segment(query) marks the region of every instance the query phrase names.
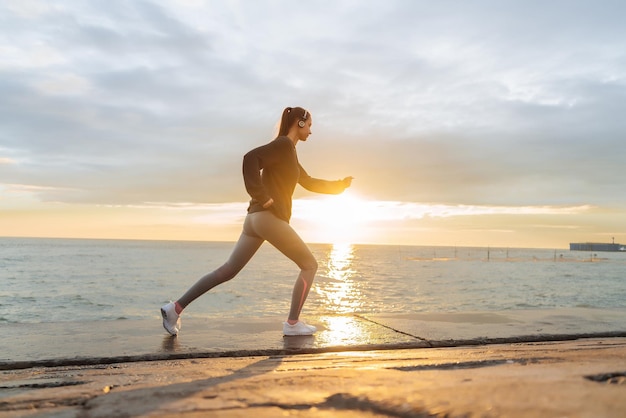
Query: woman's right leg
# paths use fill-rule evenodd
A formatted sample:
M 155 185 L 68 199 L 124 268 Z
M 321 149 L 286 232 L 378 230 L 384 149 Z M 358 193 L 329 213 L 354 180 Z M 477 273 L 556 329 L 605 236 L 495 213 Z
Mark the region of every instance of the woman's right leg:
M 253 213 L 251 219 L 251 224 L 254 229 L 255 233 L 262 237 L 298 265 L 301 269 L 293 289 L 291 304 L 288 320 L 294 323 L 298 321 L 302 308 L 311 288 L 318 266 L 317 262 L 307 246 L 291 226 L 286 222 L 278 218 L 269 211 Z
M 265 240 L 245 230 L 248 219 L 244 224 L 244 230 L 235 246 L 229 259 L 222 266 L 200 278 L 177 302 L 183 310 L 186 307 L 193 301 L 214 287 L 235 277 L 248 262 L 260 247 Z

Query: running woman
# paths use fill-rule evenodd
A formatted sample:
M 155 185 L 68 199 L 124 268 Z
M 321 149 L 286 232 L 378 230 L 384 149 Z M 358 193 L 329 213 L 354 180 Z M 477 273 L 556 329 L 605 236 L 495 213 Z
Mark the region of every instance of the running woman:
M 311 335 L 317 330 L 299 319 L 302 308 L 310 290 L 318 267 L 317 262 L 308 247 L 289 224 L 292 208 L 292 196 L 297 183 L 309 191 L 328 194 L 339 194 L 351 185 L 352 177 L 334 181 L 323 180 L 310 177 L 298 162 L 296 146 L 299 141 L 306 141 L 311 134 L 312 118 L 308 111 L 300 107 L 286 107 L 283 112 L 278 135 L 274 140 L 247 153 L 243 159 L 243 176 L 246 189 L 251 198 L 241 234 L 230 257 L 222 266 L 200 278 L 178 301 L 168 303 L 161 308 L 164 328 L 173 336 L 177 335 L 181 327 L 180 317 L 184 309 L 193 301 L 216 286 L 234 278 L 248 262 L 266 240 L 295 263 L 300 269 L 292 294 L 290 311 L 287 319 L 283 324 L 283 332 L 284 336 Z

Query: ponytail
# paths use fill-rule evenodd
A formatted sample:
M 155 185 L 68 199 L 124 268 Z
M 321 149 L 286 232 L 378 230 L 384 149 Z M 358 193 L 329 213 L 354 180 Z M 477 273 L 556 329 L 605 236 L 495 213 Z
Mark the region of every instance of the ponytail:
M 301 107 L 288 107 L 284 109 L 282 116 L 279 129 L 278 136 L 286 136 L 291 128 L 294 124 L 301 121 L 306 121 L 310 117 L 310 113 Z

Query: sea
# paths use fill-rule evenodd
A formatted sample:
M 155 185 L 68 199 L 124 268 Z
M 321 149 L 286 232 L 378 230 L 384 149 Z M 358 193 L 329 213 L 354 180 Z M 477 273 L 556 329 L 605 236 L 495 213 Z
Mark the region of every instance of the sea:
M 311 244 L 310 248 L 319 262 L 318 273 L 302 315 L 445 312 L 475 312 L 535 309 L 588 308 L 613 309 L 626 308 L 626 253 L 583 252 L 560 249 L 402 246 L 391 245 Z M 221 265 L 228 257 L 234 244 L 227 242 L 208 242 L 11 238 L 0 238 L 0 324 L 158 319 L 160 306 L 181 296 L 198 278 Z M 215 288 L 192 303 L 185 312 L 186 317 L 223 318 L 286 316 L 298 267 L 266 243 L 236 278 Z

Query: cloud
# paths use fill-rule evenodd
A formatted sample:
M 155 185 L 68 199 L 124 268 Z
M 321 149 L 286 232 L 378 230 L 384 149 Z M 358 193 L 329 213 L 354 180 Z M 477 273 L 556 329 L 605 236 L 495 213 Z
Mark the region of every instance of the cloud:
M 64 2 L 11 2 L 0 7 L 0 50 L 6 58 L 0 66 L 0 147 L 0 183 L 25 184 L 43 201 L 135 205 L 150 201 L 212 203 L 246 200 L 240 173 L 241 157 L 246 150 L 270 140 L 282 107 L 302 104 L 313 111 L 314 133 L 309 143 L 299 145 L 300 158 L 308 171 L 319 177 L 356 176 L 354 187 L 371 197 L 383 200 L 483 206 L 602 205 L 625 206 L 623 168 L 626 157 L 624 106 L 626 102 L 626 30 L 619 19 L 625 8 L 620 2 L 557 1 L 546 4 L 535 2 L 314 2 L 303 9 L 273 2 L 127 2 L 115 0 L 104 3 Z

